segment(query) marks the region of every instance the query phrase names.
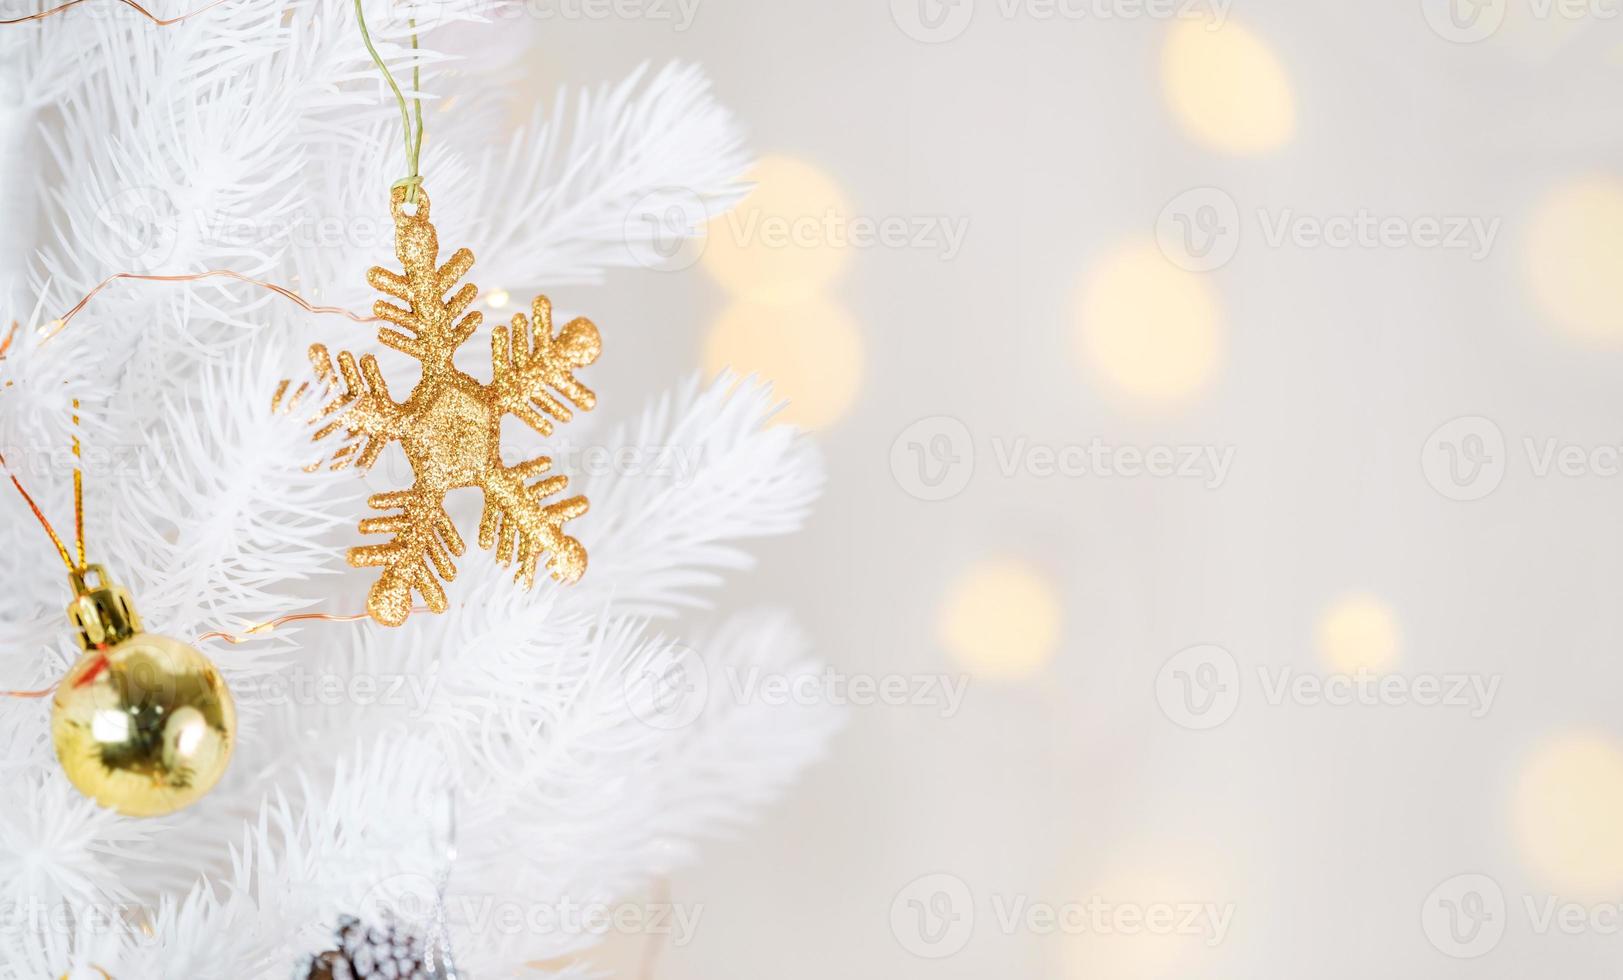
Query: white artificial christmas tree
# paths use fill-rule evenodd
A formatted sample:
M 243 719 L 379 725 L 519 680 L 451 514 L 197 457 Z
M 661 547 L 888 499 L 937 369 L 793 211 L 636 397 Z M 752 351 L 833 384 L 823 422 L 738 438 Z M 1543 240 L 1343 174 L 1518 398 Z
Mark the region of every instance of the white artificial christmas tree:
M 400 487 L 405 460 L 387 455 L 369 475 L 307 468 L 322 456 L 304 412 L 271 407 L 281 378 L 309 378 L 309 344 L 379 353 L 375 330 L 234 280 L 113 283 L 63 329 L 57 319 L 110 275 L 227 271 L 286 286 L 313 303 L 367 314 L 375 297 L 364 270 L 393 260 L 387 188 L 403 174 L 399 111 L 361 42 L 352 0 L 230 1 L 164 28 L 115 0 L 89 0 L 55 17 L 0 29 L 0 341 L 18 324 L 0 363 L 0 452 L 60 527 L 71 518 L 71 400 L 80 402 L 90 554 L 132 593 L 149 629 L 199 646 L 231 682 L 241 719 L 228 774 L 203 802 L 171 816 L 136 820 L 96 806 L 68 783 L 51 748 L 48 699 L 0 698 L 0 978 L 247 978 L 292 976 L 300 956 L 326 950 L 339 916 L 396 913 L 417 928 L 423 888 L 448 920 L 459 976 L 546 975 L 544 964 L 589 959 L 598 931 L 494 925 L 491 908 L 560 909 L 627 898 L 693 858 L 693 844 L 744 821 L 820 754 L 838 719 L 830 709 L 771 705 L 738 696 L 733 675 L 813 677 L 819 670 L 784 613 L 752 610 L 713 623 L 703 614 L 728 576 L 749 568 L 748 540 L 796 531 L 821 487 L 821 464 L 803 436 L 772 423 L 773 397 L 751 380 L 678 378 L 643 405 L 603 404 L 550 439 L 515 435 L 520 456 L 571 446 L 639 464 L 572 472 L 580 452 L 550 453 L 592 510 L 569 526 L 591 554 L 587 576 L 571 587 L 544 580 L 527 592 L 470 541 L 444 615 L 415 614 L 402 628 L 306 621 L 234 644 L 196 639 L 301 612 L 357 613 L 376 574 L 346 564 L 369 493 Z M 422 169 L 445 251 L 467 244 L 479 258 L 466 280 L 507 291 L 521 308 L 541 289 L 572 310 L 591 301 L 577 286 L 648 258 L 657 224 L 636 217 L 732 206 L 746 162 L 738 127 L 691 66 L 640 72 L 611 89 L 562 98 L 513 133 L 503 71 L 480 69 L 481 48 L 513 50 L 533 22 L 489 1 L 365 2 L 378 52 L 402 80 L 417 66 L 428 123 Z M 73 661 L 64 573 L 22 501 L 8 491 L 0 505 L 0 689 L 48 688 Z M 604 366 L 633 355 L 648 324 L 602 324 Z M 464 533 L 479 518 L 478 496 L 449 505 Z M 0 20 L 48 6 L 2 7 Z

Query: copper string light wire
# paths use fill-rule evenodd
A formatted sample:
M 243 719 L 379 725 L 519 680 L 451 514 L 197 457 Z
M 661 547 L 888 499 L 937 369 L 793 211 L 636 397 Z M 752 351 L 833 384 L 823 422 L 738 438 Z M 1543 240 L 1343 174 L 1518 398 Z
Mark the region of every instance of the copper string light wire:
M 36 501 L 11 469 L 4 455 L 0 452 L 0 467 L 6 470 L 7 476 L 51 541 L 70 573 L 81 573 L 86 567 L 84 535 L 84 511 L 82 489 L 82 470 L 76 466 L 74 474 L 76 546 L 79 562 L 75 565 L 72 554 Z M 197 637 L 197 643 L 218 639 L 233 645 L 239 645 L 254 637 L 266 635 L 290 623 L 312 621 L 338 623 L 352 623 L 372 618 L 369 613 L 350 614 L 300 613 L 285 616 L 252 626 L 239 634 L 215 631 Z M 36 699 L 50 696 L 55 690 L 55 684 L 48 688 L 28 691 L 0 690 L 0 697 Z M 74 454 L 77 460 L 82 452 L 77 432 L 74 437 Z M 79 401 L 74 399 L 74 423 L 77 428 Z M 424 608 L 414 612 L 427 612 Z
M 116 281 L 127 280 L 154 282 L 193 282 L 211 278 L 226 278 L 263 288 L 291 301 L 309 313 L 341 315 L 357 323 L 379 322 L 376 316 L 363 316 L 342 308 L 314 305 L 284 286 L 250 277 L 232 270 L 217 269 L 193 274 L 156 275 L 121 272 L 106 278 L 82 298 L 64 315 L 51 324 L 52 329 L 42 338 L 42 344 L 50 341 L 63 332 L 75 316 L 82 312 L 94 297 Z
M 197 642 L 202 643 L 212 640 L 220 640 L 232 645 L 239 645 L 253 638 L 271 633 L 283 626 L 293 623 L 310 621 L 332 623 L 352 623 L 371 619 L 370 613 L 349 614 L 301 613 L 288 615 L 266 622 L 254 625 L 237 634 L 220 631 L 210 632 L 197 637 Z M 419 608 L 414 612 L 427 612 L 428 610 Z
M 80 567 L 75 565 L 72 557 L 62 540 L 35 500 L 24 487 L 16 475 L 11 470 L 9 464 L 2 453 L 0 453 L 0 467 L 5 469 L 8 477 L 50 539 L 57 551 L 59 556 L 70 573 L 80 572 Z M 82 551 L 82 537 L 78 545 Z
M 39 699 L 48 697 L 54 693 L 56 687 L 54 683 L 51 687 L 30 691 L 20 691 L 10 690 L 0 691 L 0 697 L 24 699 Z
M 227 1 L 225 0 L 214 0 L 204 6 L 185 14 L 167 19 L 160 19 L 134 0 L 116 0 L 126 6 L 131 8 L 158 26 L 163 27 L 171 26 L 201 14 Z M 63 13 L 72 8 L 88 1 L 86 0 L 70 0 L 58 6 L 35 14 L 0 21 L 0 26 L 7 26 L 42 20 Z
M 296 622 L 313 621 L 348 623 L 370 618 L 368 614 L 344 615 L 305 613 L 285 616 L 267 622 L 254 625 L 237 634 L 220 631 L 209 632 L 198 637 L 197 642 L 202 643 L 212 640 L 220 640 L 232 645 L 238 645 L 247 642 L 250 638 L 267 634 L 285 625 Z
M 81 440 L 79 433 L 80 419 L 79 415 L 80 401 L 75 397 L 72 401 L 73 412 L 72 417 L 73 430 L 72 443 L 72 452 L 75 462 L 73 473 L 76 555 L 79 569 L 87 568 L 84 527 L 83 481 Z
M 73 557 L 40 506 L 11 469 L 4 455 L 0 452 L 0 468 L 5 469 L 7 476 L 49 538 L 70 574 L 79 574 L 84 567 L 83 509 L 80 470 L 75 467 L 75 525 L 77 533 L 76 550 L 81 560 L 76 566 Z M 31 691 L 0 691 L 0 696 L 33 699 L 47 697 L 54 692 L 56 684 L 44 689 Z M 76 426 L 78 421 L 77 413 L 78 403 L 77 399 L 73 402 L 75 410 L 74 421 Z M 75 456 L 78 457 L 78 438 L 76 433 L 74 437 Z
M 29 493 L 0 452 L 0 466 L 50 540 L 63 564 L 73 574 L 82 573 L 88 566 L 85 541 L 82 447 L 79 431 L 81 402 L 76 397 L 72 402 L 72 451 L 75 461 L 73 474 L 75 543 L 72 553 L 33 496 Z M 376 318 L 365 318 L 339 308 L 314 306 L 284 287 L 254 279 L 229 270 L 213 270 L 195 275 L 156 276 L 121 273 L 103 281 L 55 324 L 55 329 L 41 341 L 47 342 L 62 332 L 74 316 L 85 308 L 94 296 L 113 282 L 122 278 L 152 281 L 193 281 L 210 277 L 221 276 L 264 287 L 293 301 L 311 313 L 331 313 L 343 315 L 357 322 L 369 322 Z M 251 638 L 268 634 L 287 624 L 308 621 L 348 623 L 372 618 L 366 613 L 345 615 L 302 612 L 255 625 L 238 634 L 215 631 L 199 636 L 198 643 L 216 639 L 235 645 L 245 643 Z M 54 684 L 47 688 L 36 690 L 0 690 L 0 697 L 36 699 L 50 696 L 56 688 Z M 4 355 L 17 334 L 17 325 L 13 324 L 11 330 L 0 343 L 0 358 Z
M 357 323 L 379 322 L 377 316 L 363 316 L 342 308 L 312 304 L 288 288 L 230 270 L 218 269 L 194 274 L 157 275 L 122 272 L 107 277 L 82 298 L 68 312 L 54 322 L 41 340 L 42 346 L 62 333 L 79 313 L 102 291 L 118 280 L 157 282 L 194 282 L 212 278 L 226 278 L 263 288 L 287 299 L 311 314 L 341 315 Z M 74 456 L 75 548 L 78 564 L 33 497 L 26 490 L 0 453 L 0 465 L 41 525 L 70 573 L 81 572 L 86 566 L 81 439 L 78 432 L 80 401 L 74 398 L 72 451 Z M 367 613 L 347 615 L 302 612 L 255 625 L 238 634 L 215 631 L 198 637 L 199 644 L 215 638 L 236 646 L 291 623 L 311 621 L 349 623 L 372 618 Z M 155 26 L 168 27 L 204 13 L 226 2 L 217 0 L 175 18 L 158 18 L 135 0 L 116 0 L 150 20 Z M 48 19 L 88 1 L 70 0 L 53 8 L 27 16 L 0 20 L 1 27 Z M 0 691 L 0 697 L 39 698 L 50 696 L 56 685 L 33 691 Z M 0 344 L 0 359 L 4 358 L 20 328 L 14 321 Z M 416 147 L 420 151 L 422 126 L 419 101 Z M 413 155 L 408 127 L 408 155 Z M 112 980 L 100 967 L 95 967 L 108 980 Z
M 233 645 L 240 645 L 254 638 L 269 634 L 284 626 L 299 622 L 353 623 L 372 619 L 369 613 L 350 614 L 300 613 L 285 616 L 249 627 L 240 633 L 214 631 L 197 636 L 196 641 L 199 645 L 214 639 Z M 37 690 L 0 690 L 0 697 L 27 699 L 38 699 L 52 696 L 57 685 L 53 684 L 49 687 Z M 419 608 L 413 612 L 425 613 L 430 610 Z

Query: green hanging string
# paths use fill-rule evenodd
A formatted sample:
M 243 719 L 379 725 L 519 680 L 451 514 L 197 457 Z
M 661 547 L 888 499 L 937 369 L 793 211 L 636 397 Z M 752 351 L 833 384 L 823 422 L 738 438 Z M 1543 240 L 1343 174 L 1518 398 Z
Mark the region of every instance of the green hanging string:
M 401 113 L 405 151 L 408 167 L 408 176 L 394 183 L 391 188 L 406 187 L 406 200 L 415 206 L 418 186 L 422 183 L 419 166 L 424 129 L 421 99 L 420 63 L 414 56 L 412 69 L 415 113 L 415 134 L 412 123 L 412 116 L 401 88 L 375 48 L 366 24 L 361 0 L 355 0 L 355 12 L 363 40 L 372 59 L 392 89 Z M 420 49 L 414 16 L 409 21 L 412 31 L 412 48 L 415 54 Z

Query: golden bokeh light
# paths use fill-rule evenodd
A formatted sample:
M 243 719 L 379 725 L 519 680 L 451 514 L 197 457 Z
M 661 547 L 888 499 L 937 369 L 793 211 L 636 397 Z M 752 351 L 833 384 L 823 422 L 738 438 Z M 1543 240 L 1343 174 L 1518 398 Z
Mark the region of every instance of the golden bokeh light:
M 1204 392 L 1216 374 L 1222 356 L 1223 326 L 1219 298 L 1204 277 L 1172 266 L 1153 244 L 1133 243 L 1105 257 L 1085 275 L 1076 306 L 1079 354 L 1085 368 L 1132 404 L 1157 408 L 1176 406 Z
M 1401 636 L 1397 618 L 1386 604 L 1371 596 L 1355 595 L 1341 598 L 1323 612 L 1317 626 L 1318 647 L 1322 659 L 1333 670 L 1349 674 L 1365 671 L 1381 672 L 1396 664 L 1400 652 Z
M 1615 898 L 1623 889 L 1623 749 L 1614 739 L 1597 733 L 1569 732 L 1550 738 L 1538 747 L 1519 772 L 1513 804 L 1513 819 L 1517 841 L 1525 863 L 1540 884 L 1574 900 Z
M 990 560 L 971 567 L 948 588 L 938 612 L 938 637 L 955 661 L 979 677 L 1011 681 L 1031 677 L 1053 658 L 1061 630 L 1061 604 L 1055 589 L 1044 575 L 1025 563 L 1013 560 Z
M 814 297 L 833 282 L 849 259 L 847 235 L 853 210 L 833 178 L 813 165 L 791 157 L 776 155 L 762 158 L 747 177 L 756 185 L 734 210 L 715 219 L 708 226 L 702 264 L 716 280 L 736 297 L 775 303 L 800 302 Z
M 1608 177 L 1592 177 L 1561 186 L 1546 194 L 1533 211 L 1524 251 L 1524 265 L 1534 304 L 1555 328 L 1577 340 L 1608 347 L 1623 344 L 1623 181 Z
M 863 340 L 856 322 L 843 308 L 822 298 L 789 305 L 774 305 L 745 301 L 736 303 L 725 311 L 711 330 L 704 351 L 705 370 L 713 375 L 729 368 L 741 375 L 756 375 L 773 383 L 776 397 L 789 403 L 775 419 L 811 429 L 826 428 L 848 415 L 863 384 L 865 354 Z
M 1078 893 L 1082 906 L 1097 903 L 1095 914 L 1107 917 L 1100 923 L 1089 921 L 1064 944 L 1065 975 L 1076 980 L 1161 980 L 1165 978 L 1215 975 L 1200 969 L 1202 960 L 1229 939 L 1233 926 L 1233 904 L 1219 900 L 1219 892 L 1208 883 L 1196 881 L 1191 875 L 1161 867 L 1147 867 L 1109 872 Z M 1190 921 L 1194 905 L 1203 907 L 1197 921 Z M 1117 920 L 1119 912 L 1132 913 L 1133 919 Z M 1148 918 L 1162 916 L 1156 927 L 1149 924 Z
M 1181 19 L 1172 24 L 1162 54 L 1162 92 L 1173 115 L 1188 136 L 1208 150 L 1237 155 L 1252 155 L 1274 151 L 1287 144 L 1294 135 L 1296 120 L 1295 100 L 1289 75 L 1269 44 L 1232 20 L 1216 28 L 1207 20 Z

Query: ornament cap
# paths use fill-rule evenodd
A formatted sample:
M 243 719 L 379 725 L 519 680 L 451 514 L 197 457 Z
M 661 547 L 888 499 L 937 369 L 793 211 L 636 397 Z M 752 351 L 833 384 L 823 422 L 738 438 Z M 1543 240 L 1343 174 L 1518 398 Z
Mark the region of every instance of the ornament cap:
M 68 618 L 75 628 L 79 645 L 86 651 L 111 647 L 144 631 L 142 623 L 128 591 L 111 581 L 101 565 L 87 565 L 82 569 L 71 572 L 69 578 L 75 597 L 67 610 Z M 86 581 L 93 575 L 96 582 L 94 588 Z

